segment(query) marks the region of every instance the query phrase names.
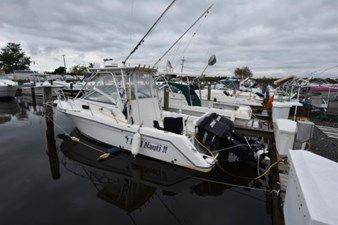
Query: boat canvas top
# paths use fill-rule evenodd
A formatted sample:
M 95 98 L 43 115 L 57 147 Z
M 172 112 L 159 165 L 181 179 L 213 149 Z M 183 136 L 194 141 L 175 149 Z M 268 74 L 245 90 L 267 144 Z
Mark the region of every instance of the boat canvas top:
M 7 79 L 0 78 L 0 86 L 17 86 L 18 84 L 18 83 L 11 80 Z

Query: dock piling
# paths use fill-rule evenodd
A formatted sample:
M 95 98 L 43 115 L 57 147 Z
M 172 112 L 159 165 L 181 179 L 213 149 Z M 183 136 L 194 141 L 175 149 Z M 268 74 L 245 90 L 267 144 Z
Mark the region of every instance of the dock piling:
M 31 91 L 32 101 L 33 105 L 36 105 L 36 100 L 35 91 L 35 87 L 33 86 L 31 86 Z
M 211 85 L 212 84 L 208 83 L 208 87 L 207 100 L 210 101 L 211 97 Z
M 168 109 L 169 111 L 169 91 L 168 87 L 165 87 L 164 90 L 164 100 L 163 98 L 164 104 L 163 109 L 167 111 Z
M 43 100 L 45 112 L 46 129 L 47 147 L 47 153 L 49 160 L 50 167 L 52 178 L 55 180 L 60 178 L 59 160 L 58 157 L 56 149 L 56 144 L 54 130 L 53 108 L 52 103 L 52 90 L 50 86 L 45 86 L 47 87 L 43 87 Z

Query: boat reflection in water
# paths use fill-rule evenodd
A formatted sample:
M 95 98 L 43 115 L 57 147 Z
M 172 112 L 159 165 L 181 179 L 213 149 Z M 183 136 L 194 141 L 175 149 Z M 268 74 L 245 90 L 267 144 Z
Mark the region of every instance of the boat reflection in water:
M 11 121 L 13 117 L 17 117 L 20 113 L 20 108 L 18 102 L 14 99 L 7 101 L 0 101 L 0 124 L 3 124 Z
M 179 193 L 187 190 L 199 196 L 211 196 L 222 195 L 225 190 L 233 187 L 244 186 L 252 186 L 252 180 L 242 180 L 231 176 L 227 176 L 216 168 L 209 174 L 203 173 L 144 157 L 134 157 L 128 152 L 100 143 L 94 142 L 80 134 L 76 129 L 71 134 L 72 137 L 80 138 L 81 142 L 72 141 L 69 136 L 59 135 L 63 140 L 60 148 L 65 156 L 62 162 L 65 168 L 76 175 L 89 179 L 98 191 L 96 196 L 124 210 L 128 213 L 140 208 L 154 197 L 159 198 L 158 191 L 162 191 L 162 195 L 173 196 Z M 106 152 L 115 152 L 115 154 L 103 161 L 97 161 L 98 157 Z M 247 171 L 246 176 L 253 176 L 255 169 L 246 167 Z M 226 167 L 231 171 L 236 170 L 239 174 L 240 168 L 237 164 L 234 168 Z

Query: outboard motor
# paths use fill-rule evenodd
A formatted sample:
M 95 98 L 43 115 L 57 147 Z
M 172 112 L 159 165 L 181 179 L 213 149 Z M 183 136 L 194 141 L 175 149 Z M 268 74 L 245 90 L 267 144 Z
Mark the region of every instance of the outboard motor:
M 231 152 L 238 157 L 239 161 L 248 161 L 255 160 L 255 154 L 259 149 L 255 148 L 256 145 L 250 141 L 245 139 L 244 137 L 236 132 L 232 121 L 226 118 L 215 113 L 210 113 L 212 114 L 207 115 L 203 120 L 199 122 L 196 128 L 196 135 L 198 139 L 201 143 L 209 148 L 212 152 L 217 153 L 219 152 L 221 156 Z

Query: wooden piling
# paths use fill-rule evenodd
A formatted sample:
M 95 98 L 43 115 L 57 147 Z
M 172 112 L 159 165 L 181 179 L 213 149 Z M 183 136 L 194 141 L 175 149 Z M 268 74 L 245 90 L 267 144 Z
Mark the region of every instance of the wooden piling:
M 272 224 L 275 225 L 284 225 L 284 218 L 281 205 L 282 202 L 280 197 L 280 193 L 271 193 L 271 197 L 272 215 Z M 278 167 L 273 167 L 271 170 L 271 176 L 270 174 L 271 182 L 271 189 L 274 190 L 280 190 L 280 185 Z M 277 162 L 278 158 L 277 157 L 277 151 L 275 145 L 272 140 L 274 139 L 270 139 L 270 151 L 271 163 Z
M 52 90 L 50 86 L 45 86 L 47 87 L 43 87 L 43 100 L 45 112 L 46 129 L 47 147 L 47 153 L 49 160 L 51 175 L 54 180 L 59 179 L 60 177 L 59 161 L 56 149 L 56 144 L 55 139 L 54 128 L 53 111 L 52 100 L 53 102 L 52 95 Z
M 212 84 L 208 83 L 208 87 L 207 100 L 210 101 L 211 99 L 211 85 Z
M 163 97 L 164 104 L 163 109 L 167 111 L 169 110 L 169 91 L 168 87 L 165 87 L 164 90 L 164 99 Z
M 33 86 L 31 86 L 31 93 L 33 106 L 37 105 L 36 104 L 35 88 L 34 86 Z

